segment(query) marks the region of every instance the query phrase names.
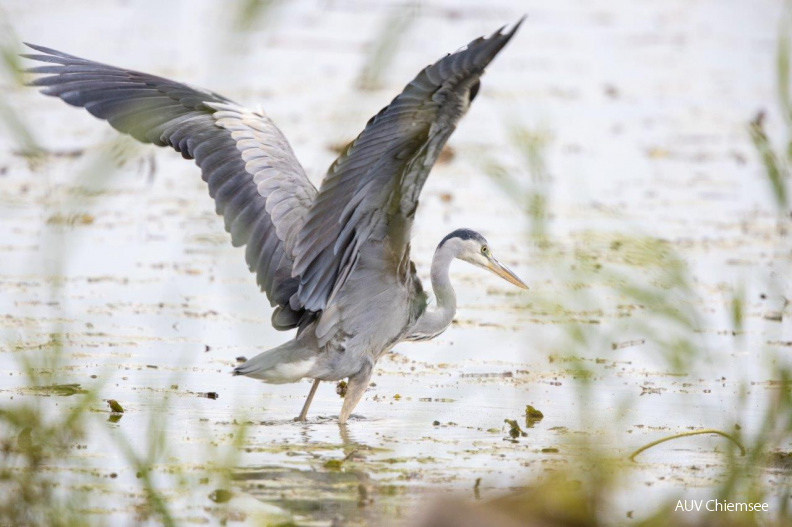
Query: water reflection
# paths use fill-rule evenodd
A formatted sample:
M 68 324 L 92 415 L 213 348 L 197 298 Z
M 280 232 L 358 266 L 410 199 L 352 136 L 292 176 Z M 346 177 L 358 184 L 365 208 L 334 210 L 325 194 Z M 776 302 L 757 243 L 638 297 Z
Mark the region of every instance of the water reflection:
M 362 522 L 375 519 L 370 506 L 377 491 L 377 484 L 372 478 L 369 454 L 375 450 L 371 445 L 358 439 L 353 427 L 339 424 L 330 418 L 320 418 L 319 423 L 311 422 L 296 424 L 300 429 L 297 436 L 300 440 L 291 442 L 284 450 L 286 456 L 305 460 L 299 467 L 288 467 L 281 465 L 266 465 L 241 467 L 234 472 L 233 480 L 247 492 L 266 503 L 280 508 L 302 521 L 327 521 Z M 329 443 L 315 439 L 317 435 L 325 436 L 326 429 L 336 429 L 338 433 L 338 442 Z M 269 444 L 250 444 L 251 450 L 256 447 L 269 448 Z M 321 434 L 317 434 L 317 428 L 321 428 Z

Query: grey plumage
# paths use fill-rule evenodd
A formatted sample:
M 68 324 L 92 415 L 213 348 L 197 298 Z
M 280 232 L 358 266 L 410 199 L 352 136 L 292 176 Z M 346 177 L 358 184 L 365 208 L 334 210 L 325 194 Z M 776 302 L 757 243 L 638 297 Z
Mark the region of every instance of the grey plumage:
M 31 84 L 108 122 L 118 130 L 144 142 L 171 147 L 198 164 L 235 247 L 246 245 L 245 259 L 275 309 L 272 321 L 277 330 L 300 328 L 295 339 L 255 357 L 235 369 L 235 373 L 275 383 L 296 381 L 305 377 L 328 381 L 349 377 L 349 389 L 339 420 L 345 421 L 364 392 L 376 361 L 401 340 L 422 340 L 436 336 L 450 325 L 457 304 L 447 274 L 452 259 L 460 258 L 490 270 L 522 288 L 524 284 L 489 254 L 484 237 L 470 230 L 456 230 L 439 244 L 432 266 L 432 282 L 438 301 L 437 309 L 427 310 L 426 296 L 410 259 L 410 233 L 421 189 L 444 144 L 478 92 L 483 70 L 514 34 L 520 23 L 509 32 L 499 31 L 488 38 L 480 38 L 422 70 L 391 103 L 370 120 L 364 130 L 332 164 L 318 192 L 309 181 L 283 135 L 265 115 L 244 108 L 218 94 L 151 75 L 93 62 L 40 46 L 29 46 L 40 53 L 25 56 L 48 64 L 28 70 L 39 75 Z
M 233 246 L 247 245 L 246 260 L 251 271 L 257 273 L 257 283 L 276 308 L 273 323 L 277 329 L 290 329 L 313 317 L 296 303 L 290 305 L 290 299 L 297 292 L 299 281 L 291 276 L 292 253 L 301 222 L 317 192 L 306 176 L 285 138 L 267 117 L 250 111 L 217 94 L 156 76 L 97 63 L 44 47 L 28 44 L 31 48 L 42 53 L 23 56 L 51 65 L 33 67 L 27 72 L 49 76 L 35 78 L 30 85 L 42 87 L 43 94 L 58 97 L 71 105 L 83 107 L 96 117 L 106 120 L 116 129 L 146 143 L 172 147 L 188 159 L 194 159 L 208 185 L 209 195 L 215 199 L 217 213 L 224 216 L 226 230 L 231 233 Z
M 448 138 L 467 109 L 484 69 L 518 29 L 519 23 L 508 33 L 498 32 L 488 39 L 478 38 L 464 48 L 423 69 L 391 103 L 370 120 L 365 129 L 346 149 L 330 168 L 322 184 L 319 195 L 311 207 L 296 246 L 294 272 L 302 277 L 298 295 L 302 304 L 312 311 L 324 310 L 333 290 L 342 287 L 362 244 L 373 237 L 379 239 L 389 236 L 394 253 L 403 253 L 409 242 L 409 232 L 418 202 L 418 197 L 430 170 Z

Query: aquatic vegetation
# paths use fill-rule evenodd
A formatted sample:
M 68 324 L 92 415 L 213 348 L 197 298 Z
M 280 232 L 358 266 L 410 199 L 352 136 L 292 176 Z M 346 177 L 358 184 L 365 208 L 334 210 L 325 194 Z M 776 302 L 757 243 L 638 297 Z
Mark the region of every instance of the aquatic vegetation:
M 544 414 L 540 411 L 535 408 L 531 405 L 526 405 L 525 411 L 526 419 L 529 420 L 540 420 L 544 418 Z
M 629 457 L 629 461 L 635 461 L 635 458 L 641 453 L 659 444 L 676 439 L 698 435 L 712 434 L 719 435 L 728 439 L 734 443 L 740 450 L 741 456 L 745 456 L 746 450 L 744 446 L 736 439 L 731 435 L 719 430 L 708 429 L 681 433 L 659 439 L 641 447 L 632 453 Z
M 504 419 L 504 421 L 509 427 L 509 434 L 512 439 L 516 439 L 520 437 L 526 437 L 527 435 L 520 427 L 517 421 L 509 419 Z

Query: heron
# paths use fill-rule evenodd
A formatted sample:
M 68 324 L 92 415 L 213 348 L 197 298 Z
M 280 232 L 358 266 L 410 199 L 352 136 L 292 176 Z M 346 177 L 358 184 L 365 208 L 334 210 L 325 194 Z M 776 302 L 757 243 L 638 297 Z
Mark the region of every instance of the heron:
M 318 190 L 310 181 L 283 134 L 262 110 L 252 111 L 219 94 L 165 78 L 88 60 L 38 45 L 25 44 L 37 52 L 22 56 L 43 63 L 27 70 L 33 77 L 29 84 L 73 106 L 80 107 L 141 142 L 171 147 L 198 165 L 234 247 L 245 246 L 246 263 L 274 309 L 270 322 L 277 331 L 297 330 L 293 339 L 237 365 L 232 373 L 274 384 L 314 379 L 297 421 L 304 421 L 320 381 L 349 380 L 338 422 L 345 424 L 368 387 L 376 362 L 401 341 L 427 341 L 449 329 L 457 309 L 456 295 L 449 278 L 449 267 L 456 258 L 486 270 L 525 290 L 527 285 L 495 257 L 485 237 L 470 229 L 455 229 L 438 243 L 429 271 L 435 302 L 431 304 L 410 257 L 411 230 L 421 189 L 447 140 L 479 92 L 481 74 L 518 30 L 522 19 L 509 29 L 505 26 L 424 68 L 387 106 L 369 120 L 361 134 L 348 144 L 329 168 Z

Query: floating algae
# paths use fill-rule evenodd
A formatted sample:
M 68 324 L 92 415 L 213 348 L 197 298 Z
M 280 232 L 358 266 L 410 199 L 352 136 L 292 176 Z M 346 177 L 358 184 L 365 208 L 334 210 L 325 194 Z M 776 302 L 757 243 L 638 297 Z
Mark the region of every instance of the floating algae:
M 75 383 L 73 384 L 57 384 L 46 386 L 36 386 L 24 388 L 23 391 L 35 395 L 43 395 L 47 396 L 51 395 L 64 396 L 71 396 L 77 394 L 83 394 L 88 393 L 87 390 L 82 389 L 80 384 Z
M 123 414 L 124 410 L 122 406 L 114 399 L 108 399 L 107 402 L 111 410 L 111 412 L 119 414 Z
M 526 405 L 525 413 L 526 415 L 526 419 L 535 420 L 540 420 L 544 417 L 543 413 L 531 405 Z
M 340 470 L 343 464 L 351 458 L 359 449 L 355 448 L 347 454 L 344 458 L 340 459 L 331 459 L 327 461 L 323 464 L 324 468 L 334 470 Z
M 324 468 L 334 470 L 338 470 L 342 467 L 343 463 L 343 460 L 336 459 L 333 459 L 326 461 L 323 465 Z
M 216 503 L 225 503 L 231 500 L 233 493 L 227 490 L 223 489 L 216 489 L 208 495 L 210 500 Z
M 538 422 L 542 420 L 544 416 L 543 413 L 531 405 L 526 405 L 525 412 L 525 419 L 526 427 L 531 428 Z

